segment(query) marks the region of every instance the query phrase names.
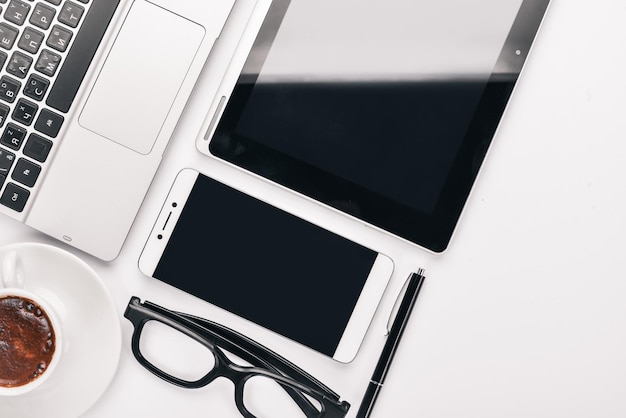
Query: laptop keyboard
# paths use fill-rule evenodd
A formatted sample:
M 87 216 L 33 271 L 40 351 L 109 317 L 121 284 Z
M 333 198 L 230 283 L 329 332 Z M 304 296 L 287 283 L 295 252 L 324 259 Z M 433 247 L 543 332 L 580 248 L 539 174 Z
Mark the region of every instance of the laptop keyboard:
M 60 139 L 59 134 L 69 110 L 120 0 L 0 0 L 0 204 L 18 213 L 23 211 L 40 180 Z

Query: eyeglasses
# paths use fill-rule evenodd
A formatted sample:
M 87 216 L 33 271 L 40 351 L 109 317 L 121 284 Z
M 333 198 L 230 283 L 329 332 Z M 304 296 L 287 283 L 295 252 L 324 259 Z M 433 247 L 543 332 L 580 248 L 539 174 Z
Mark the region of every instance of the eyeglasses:
M 224 377 L 232 381 L 235 386 L 234 398 L 237 408 L 244 418 L 258 418 L 275 417 L 265 407 L 283 407 L 276 404 L 278 399 L 288 400 L 291 408 L 295 402 L 305 418 L 344 418 L 351 404 L 339 400 L 339 396 L 323 384 L 301 369 L 276 353 L 245 336 L 220 324 L 194 316 L 169 310 L 147 301 L 143 303 L 134 295 L 130 300 L 124 316 L 133 323 L 132 350 L 135 357 L 142 366 L 165 381 L 184 388 L 198 388 L 206 386 L 219 377 Z M 201 377 L 190 379 L 177 376 L 175 372 L 165 372 L 147 352 L 144 329 L 146 325 L 153 323 L 162 324 L 201 345 L 202 350 L 208 350 L 211 354 L 206 357 L 206 364 L 198 365 Z M 270 385 L 282 396 L 265 399 L 264 405 L 259 405 L 258 400 L 249 394 L 258 388 Z M 235 355 L 252 366 L 243 366 L 234 362 L 226 355 L 225 351 Z M 168 339 L 163 345 L 171 346 L 172 341 Z M 181 353 L 170 352 L 175 356 Z

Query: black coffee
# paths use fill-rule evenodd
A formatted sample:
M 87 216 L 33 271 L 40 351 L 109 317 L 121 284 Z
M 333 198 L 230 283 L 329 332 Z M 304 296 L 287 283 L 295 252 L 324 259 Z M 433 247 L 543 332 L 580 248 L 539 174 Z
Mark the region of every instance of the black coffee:
M 25 297 L 8 295 L 0 298 L 0 387 L 17 387 L 22 386 L 36 379 L 46 371 L 52 359 L 55 349 L 55 334 L 48 316 L 44 310 L 33 301 Z

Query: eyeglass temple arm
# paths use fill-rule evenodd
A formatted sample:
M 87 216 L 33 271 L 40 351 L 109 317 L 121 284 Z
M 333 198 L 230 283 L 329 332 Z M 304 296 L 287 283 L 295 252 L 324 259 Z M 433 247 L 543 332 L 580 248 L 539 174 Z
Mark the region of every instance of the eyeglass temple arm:
M 239 354 L 245 353 L 253 359 L 241 357 L 248 361 L 257 361 L 270 370 L 295 382 L 299 385 L 299 389 L 305 392 L 312 389 L 306 386 L 313 386 L 315 391 L 327 402 L 319 401 L 324 403 L 324 413 L 320 416 L 318 410 L 298 391 L 294 392 L 298 397 L 291 396 L 308 417 L 343 418 L 351 405 L 346 402 L 340 402 L 338 395 L 304 371 L 276 353 L 243 335 L 222 325 L 191 315 L 177 312 L 175 313 L 207 329 L 212 335 L 220 333 L 226 334 L 226 336 L 217 336 L 222 344 L 226 345 L 225 349 L 241 351 Z M 297 373 L 302 374 L 307 382 L 301 382 L 293 376 L 279 368 L 286 365 Z M 248 348 L 229 340 L 240 340 L 239 343 L 252 346 L 256 350 L 263 350 L 263 356 L 270 356 L 271 360 L 251 352 Z M 277 381 L 288 393 L 292 395 L 289 384 Z M 278 365 L 272 363 L 279 363 Z
M 339 395 L 315 378 L 299 367 L 283 357 L 266 347 L 240 333 L 220 324 L 198 317 L 192 315 L 176 312 L 180 316 L 192 321 L 214 333 L 219 337 L 225 338 L 225 342 L 230 343 L 234 343 L 239 347 L 251 351 L 253 356 L 259 360 L 269 362 L 275 367 L 279 368 L 280 373 L 295 379 L 294 373 L 298 377 L 297 381 L 304 381 L 307 385 L 315 387 L 321 392 L 325 392 L 332 398 L 339 399 Z M 293 374 L 280 370 L 285 367 L 289 369 Z M 259 351 L 262 353 L 262 357 L 255 353 Z
M 174 312 L 198 326 L 213 339 L 217 339 L 224 348 L 238 355 L 244 360 L 261 365 L 283 379 L 284 384 L 276 380 L 305 413 L 309 417 L 319 417 L 319 410 L 302 394 L 309 392 L 312 396 L 315 392 L 321 398 L 320 402 L 324 403 L 324 410 L 339 402 L 338 397 L 333 398 L 334 392 L 326 393 L 318 387 L 307 382 L 302 382 L 280 368 L 286 366 L 293 367 L 287 360 L 277 361 L 274 357 L 282 358 L 277 354 L 255 342 L 250 343 L 251 347 L 245 347 L 248 338 L 228 328 L 204 319 L 190 315 Z M 240 340 L 236 342 L 231 340 Z

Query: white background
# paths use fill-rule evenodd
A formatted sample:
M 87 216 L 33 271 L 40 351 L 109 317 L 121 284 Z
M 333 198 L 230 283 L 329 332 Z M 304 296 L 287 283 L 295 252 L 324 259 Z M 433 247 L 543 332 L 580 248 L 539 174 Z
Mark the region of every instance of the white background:
M 626 244 L 626 58 L 626 3 L 622 0 L 553 0 L 539 37 L 449 250 L 442 255 L 433 255 L 392 238 L 228 168 L 197 153 L 193 141 L 212 97 L 201 83 L 179 127 L 120 257 L 108 264 L 71 249 L 99 273 L 116 302 L 123 334 L 123 347 L 118 371 L 111 385 L 85 418 L 108 418 L 113 416 L 190 417 L 239 417 L 232 401 L 232 387 L 226 380 L 196 391 L 178 389 L 157 379 L 138 365 L 130 352 L 131 325 L 121 316 L 131 295 L 221 322 L 254 337 L 314 374 L 353 404 L 350 416 L 355 414 L 384 341 L 385 324 L 396 295 L 410 271 L 424 266 L 428 277 L 372 417 L 439 417 L 626 417 L 626 273 L 623 267 Z M 175 174 L 185 166 L 236 182 L 249 189 L 290 201 L 296 213 L 316 219 L 351 237 L 370 244 L 392 256 L 397 268 L 356 361 L 342 365 L 260 329 L 140 273 L 136 265 L 141 249 Z M 0 245 L 27 241 L 46 242 L 70 249 L 6 217 L 0 220 Z

